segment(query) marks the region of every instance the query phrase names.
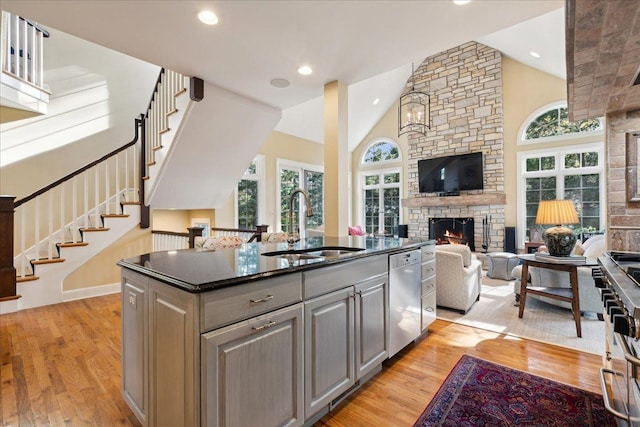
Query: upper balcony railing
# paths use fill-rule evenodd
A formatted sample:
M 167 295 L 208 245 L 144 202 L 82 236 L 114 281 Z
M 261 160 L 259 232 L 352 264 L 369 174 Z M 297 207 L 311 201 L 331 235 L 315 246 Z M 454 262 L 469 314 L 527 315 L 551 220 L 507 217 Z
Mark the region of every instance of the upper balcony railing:
M 36 23 L 16 15 L 2 11 L 2 26 L 1 43 L 2 71 L 42 90 L 47 90 L 44 83 L 44 38 L 49 37 L 49 33 Z

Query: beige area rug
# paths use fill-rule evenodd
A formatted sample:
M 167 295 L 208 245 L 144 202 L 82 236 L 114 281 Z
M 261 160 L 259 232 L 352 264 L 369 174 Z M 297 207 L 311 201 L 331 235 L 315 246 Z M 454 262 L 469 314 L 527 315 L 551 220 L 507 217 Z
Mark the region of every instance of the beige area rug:
M 454 311 L 437 308 L 437 318 L 482 329 L 570 348 L 600 355 L 604 354 L 605 336 L 604 323 L 591 316 L 581 318 L 582 338 L 577 337 L 574 319 L 570 310 L 540 301 L 535 298 L 527 298 L 523 319 L 518 318 L 518 308 L 515 304 L 513 289 L 514 282 L 489 278 L 483 270 L 483 281 L 480 300 L 464 315 Z

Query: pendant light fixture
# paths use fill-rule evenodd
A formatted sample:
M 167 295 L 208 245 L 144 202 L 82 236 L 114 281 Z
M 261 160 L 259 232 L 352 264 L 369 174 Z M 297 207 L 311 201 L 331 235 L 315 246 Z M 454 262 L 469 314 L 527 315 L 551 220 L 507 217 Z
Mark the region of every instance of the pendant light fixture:
M 400 97 L 399 114 L 399 118 L 398 123 L 399 129 L 398 136 L 407 133 L 418 133 L 426 137 L 427 130 L 430 129 L 430 95 L 415 89 L 414 66 L 412 62 L 411 86 L 411 90 Z

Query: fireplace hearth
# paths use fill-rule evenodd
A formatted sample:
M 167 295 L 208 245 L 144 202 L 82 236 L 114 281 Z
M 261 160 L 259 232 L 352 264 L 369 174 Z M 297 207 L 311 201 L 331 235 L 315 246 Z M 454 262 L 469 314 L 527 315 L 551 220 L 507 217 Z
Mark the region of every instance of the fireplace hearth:
M 429 238 L 435 240 L 437 244 L 463 244 L 469 246 L 471 251 L 475 251 L 474 236 L 474 218 L 438 218 L 434 217 L 429 219 Z

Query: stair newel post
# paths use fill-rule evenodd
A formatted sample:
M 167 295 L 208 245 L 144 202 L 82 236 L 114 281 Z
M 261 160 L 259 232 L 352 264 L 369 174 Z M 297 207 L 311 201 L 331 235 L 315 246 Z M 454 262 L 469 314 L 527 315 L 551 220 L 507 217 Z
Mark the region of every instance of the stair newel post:
M 144 229 L 150 227 L 150 208 L 145 201 L 145 181 L 144 176 L 147 175 L 146 169 L 147 167 L 144 153 L 146 153 L 147 147 L 147 142 L 145 136 L 146 123 L 144 114 L 141 114 L 139 119 L 135 120 L 138 121 L 138 126 L 139 130 L 138 135 L 140 139 L 141 145 L 139 185 L 140 218 L 140 227 Z
M 256 240 L 257 242 L 261 242 L 262 237 L 262 233 L 264 233 L 268 232 L 268 225 L 257 225 L 256 228 L 257 229 L 256 232 L 257 236 Z
M 194 248 L 195 246 L 195 238 L 198 237 L 202 236 L 203 230 L 203 228 L 199 227 L 189 227 L 188 229 L 187 227 L 189 234 L 189 248 Z
M 14 204 L 15 196 L 4 195 L 0 195 L 0 301 L 12 299 L 16 299 L 16 271 L 13 261 L 14 237 Z

